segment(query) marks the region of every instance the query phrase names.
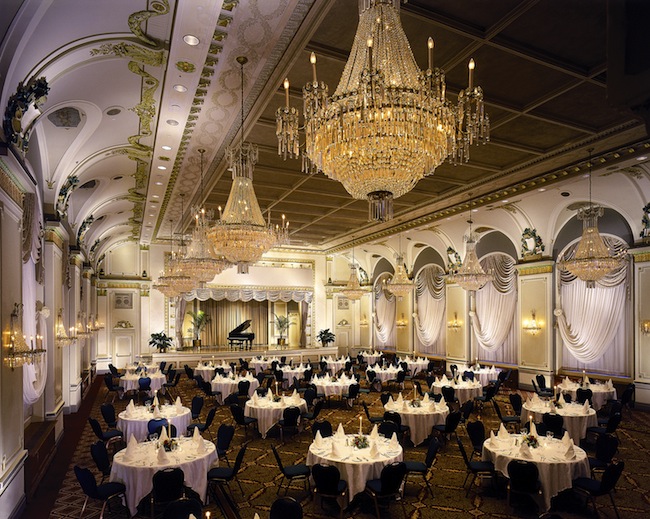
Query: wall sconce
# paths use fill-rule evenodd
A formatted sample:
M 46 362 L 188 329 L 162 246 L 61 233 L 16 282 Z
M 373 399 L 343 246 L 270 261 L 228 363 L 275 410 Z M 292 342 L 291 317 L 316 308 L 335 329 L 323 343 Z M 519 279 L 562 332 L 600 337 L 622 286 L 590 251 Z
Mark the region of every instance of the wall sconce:
M 30 337 L 31 348 L 26 341 L 26 337 L 22 333 L 22 304 L 15 303 L 14 308 L 10 316 L 10 330 L 4 334 L 7 338 L 5 343 L 7 346 L 7 351 L 4 358 L 5 362 L 12 371 L 17 367 L 21 367 L 25 363 L 33 362 L 37 356 L 44 354 L 45 350 L 41 348 L 42 344 L 42 336 L 36 336 L 36 348 L 34 342 L 34 336 Z
M 646 335 L 650 334 L 650 320 L 644 320 L 640 322 L 640 324 L 642 333 Z
M 368 325 L 368 320 L 365 314 L 364 314 L 359 323 L 361 327 L 367 327 Z
M 69 345 L 73 342 L 72 338 L 67 335 L 65 327 L 63 323 L 63 310 L 61 307 L 58 312 L 57 317 L 55 331 L 55 341 L 58 346 L 62 346 Z M 75 329 L 72 327 L 71 331 Z
M 396 324 L 398 328 L 404 328 L 408 325 L 408 321 L 405 317 L 403 312 L 401 315 L 401 318 L 396 321 Z
M 81 338 L 87 338 L 91 336 L 92 332 L 88 323 L 93 321 L 87 321 L 85 312 L 78 312 L 78 321 L 76 331 L 76 337 Z
M 532 320 L 528 321 L 524 321 L 522 326 L 523 330 L 531 335 L 535 336 L 540 332 L 542 328 L 541 324 L 536 321 L 535 311 L 533 310 L 531 313 Z
M 450 331 L 457 332 L 461 329 L 462 325 L 462 322 L 458 321 L 457 316 L 457 312 L 454 312 L 454 317 L 453 321 L 449 321 L 448 324 L 448 328 Z

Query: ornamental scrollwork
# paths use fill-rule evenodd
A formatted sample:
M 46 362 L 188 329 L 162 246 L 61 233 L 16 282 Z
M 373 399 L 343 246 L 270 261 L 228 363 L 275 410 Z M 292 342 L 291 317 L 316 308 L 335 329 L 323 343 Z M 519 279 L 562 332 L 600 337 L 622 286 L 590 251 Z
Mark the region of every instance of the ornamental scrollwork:
M 545 249 L 542 239 L 537 234 L 536 229 L 525 228 L 521 236 L 521 254 L 523 259 L 532 256 L 541 256 L 541 255 Z
M 450 274 L 456 274 L 460 268 L 462 264 L 461 258 L 459 254 L 455 249 L 450 246 L 447 250 L 448 263 L 447 264 L 447 269 Z
M 15 93 L 9 98 L 5 112 L 3 122 L 3 128 L 5 136 L 9 143 L 15 144 L 23 152 L 27 151 L 32 119 L 31 121 L 25 121 L 24 117 L 31 107 L 38 109 L 47 101 L 47 95 L 49 92 L 49 86 L 45 77 L 31 79 L 26 85 L 20 82 Z
M 79 178 L 73 175 L 68 177 L 59 192 L 57 199 L 56 209 L 59 217 L 64 218 L 67 214 L 69 204 L 69 200 L 72 193 L 75 190 L 79 183 Z
M 77 241 L 78 245 L 82 245 L 85 238 L 85 235 L 89 229 L 92 224 L 94 223 L 95 219 L 93 215 L 90 215 L 82 222 L 79 228 L 77 235 Z

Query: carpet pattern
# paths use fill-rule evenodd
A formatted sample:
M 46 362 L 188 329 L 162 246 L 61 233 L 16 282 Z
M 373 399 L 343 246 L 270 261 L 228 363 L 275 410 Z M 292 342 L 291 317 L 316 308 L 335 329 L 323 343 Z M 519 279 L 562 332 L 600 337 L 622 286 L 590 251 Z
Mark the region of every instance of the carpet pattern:
M 434 494 L 432 498 L 421 478 L 410 478 L 404 492 L 404 501 L 409 519 L 432 518 L 485 518 L 538 517 L 534 503 L 523 501 L 511 509 L 507 503 L 504 478 L 494 489 L 487 483 L 465 498 L 465 490 L 462 485 L 466 475 L 465 466 L 453 440 L 441 450 L 430 481 Z M 282 478 L 270 447 L 275 444 L 285 465 L 305 462 L 307 450 L 312 440 L 311 431 L 308 427 L 297 435 L 285 436 L 285 442 L 281 444 L 278 431 L 273 428 L 264 440 L 256 432 L 248 434 L 249 445 L 238 477 L 245 492 L 242 496 L 236 483 L 231 485 L 241 518 L 248 519 L 258 513 L 262 519 L 267 517 Z M 650 512 L 650 413 L 638 410 L 624 412 L 624 419 L 617 433 L 622 443 L 616 458 L 625 460 L 625 470 L 618 484 L 615 498 L 622 518 L 646 518 Z M 74 464 L 90 468 L 101 479 L 90 455 L 90 446 L 96 439 L 86 421 L 84 428 L 49 517 L 58 519 L 79 517 L 84 498 L 73 472 Z M 363 409 L 359 402 L 350 411 L 339 401 L 334 400 L 330 407 L 325 406 L 319 418 L 329 420 L 335 429 L 340 422 L 348 433 L 356 432 Z M 299 501 L 307 518 L 339 517 L 335 503 L 322 503 L 319 497 L 312 499 L 301 485 L 290 488 L 288 494 Z M 593 509 L 568 490 L 554 499 L 552 511 L 567 519 L 593 517 Z M 361 519 L 375 516 L 371 500 L 361 497 L 345 510 L 344 516 Z M 179 386 L 182 402 L 188 406 L 193 395 L 199 393 L 196 384 L 183 377 Z M 480 416 L 472 415 L 471 420 L 482 419 L 487 431 L 498 428 L 499 422 L 491 407 Z M 379 392 L 360 396 L 368 405 L 373 416 L 382 414 Z M 219 407 L 211 429 L 214 435 L 220 423 L 234 423 L 228 407 Z M 228 456 L 231 464 L 245 439 L 243 429 L 238 426 Z M 404 457 L 409 460 L 424 460 L 427 444 L 418 447 L 406 446 Z M 94 401 L 90 414 L 104 425 L 99 408 L 107 393 L 102 386 Z M 616 517 L 608 497 L 596 499 L 601 517 Z M 102 503 L 90 500 L 83 518 L 98 518 Z M 403 517 L 402 506 L 394 503 L 382 511 L 382 517 Z M 103 516 L 109 519 L 126 516 L 124 508 L 116 502 Z M 497 398 L 502 410 L 512 414 L 507 389 L 502 389 Z M 203 508 L 211 513 L 213 518 L 222 516 L 216 503 L 210 503 Z M 468 451 L 471 445 L 463 427 L 458 427 L 459 435 Z M 117 413 L 125 408 L 128 399 L 115 401 Z M 203 421 L 209 408 L 206 402 L 202 412 Z M 406 392 L 412 387 L 407 381 Z

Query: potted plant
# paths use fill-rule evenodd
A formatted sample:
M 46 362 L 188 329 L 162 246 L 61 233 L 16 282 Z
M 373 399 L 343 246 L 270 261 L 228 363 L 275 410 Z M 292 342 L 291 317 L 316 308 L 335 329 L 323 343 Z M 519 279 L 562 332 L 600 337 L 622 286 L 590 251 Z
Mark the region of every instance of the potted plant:
M 286 340 L 284 337 L 285 332 L 286 332 L 291 324 L 289 317 L 282 315 L 278 315 L 274 313 L 275 322 L 275 326 L 280 336 L 279 335 L 278 341 L 278 345 L 282 346 L 286 344 Z
M 323 347 L 327 347 L 328 343 L 333 343 L 335 340 L 335 334 L 328 329 L 323 329 L 318 332 L 317 338 L 319 342 L 321 342 Z
M 150 337 L 149 344 L 150 346 L 158 349 L 160 353 L 165 353 L 172 345 L 172 338 L 166 335 L 164 331 L 157 333 L 152 333 Z
M 201 346 L 201 342 L 200 335 L 205 326 L 210 322 L 210 318 L 208 314 L 201 310 L 197 311 L 198 312 L 190 311 L 188 313 L 191 317 L 192 321 L 194 338 L 193 342 L 193 346 L 200 348 Z

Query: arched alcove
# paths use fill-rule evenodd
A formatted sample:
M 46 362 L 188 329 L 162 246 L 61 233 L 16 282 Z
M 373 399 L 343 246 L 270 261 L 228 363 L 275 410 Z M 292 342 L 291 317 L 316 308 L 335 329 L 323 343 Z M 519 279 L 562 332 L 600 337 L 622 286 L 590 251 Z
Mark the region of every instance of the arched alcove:
M 518 255 L 517 249 L 511 240 L 505 234 L 500 231 L 494 230 L 483 235 L 477 244 L 476 249 L 477 256 L 480 258 L 489 254 L 497 252 L 507 254 L 517 261 Z
M 390 262 L 385 258 L 379 259 L 374 268 L 373 273 L 372 280 L 377 280 L 381 274 L 386 273 L 394 274 L 394 268 Z
M 413 266 L 413 274 L 417 275 L 421 269 L 425 266 L 430 264 L 434 264 L 440 266 L 444 271 L 446 265 L 445 261 L 442 257 L 436 250 L 431 247 L 426 247 L 421 250 L 417 256 Z

